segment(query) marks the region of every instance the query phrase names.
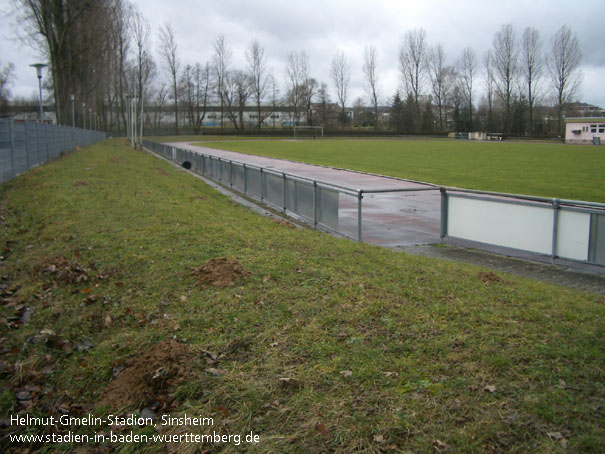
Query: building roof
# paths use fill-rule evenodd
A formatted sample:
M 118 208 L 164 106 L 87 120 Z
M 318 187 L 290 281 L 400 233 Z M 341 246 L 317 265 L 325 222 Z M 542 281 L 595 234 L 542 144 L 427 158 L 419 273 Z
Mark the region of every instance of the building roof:
M 565 123 L 586 123 L 605 122 L 605 117 L 569 117 L 564 119 Z

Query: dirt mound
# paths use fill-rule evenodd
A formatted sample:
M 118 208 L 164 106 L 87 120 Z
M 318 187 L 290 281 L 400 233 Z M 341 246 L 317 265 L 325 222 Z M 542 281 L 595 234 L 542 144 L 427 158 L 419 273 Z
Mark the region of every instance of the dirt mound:
M 502 278 L 492 272 L 481 272 L 477 274 L 477 276 L 482 282 L 487 283 L 500 283 L 504 282 Z
M 167 401 L 171 390 L 186 380 L 194 376 L 191 360 L 194 355 L 188 346 L 171 339 L 167 339 L 154 345 L 138 355 L 126 361 L 124 368 L 110 384 L 99 400 L 99 405 L 107 405 L 112 411 L 116 411 L 128 405 L 137 404 L 147 404 L 154 401 Z
M 40 273 L 52 276 L 54 280 L 62 281 L 68 283 L 76 283 L 89 282 L 91 270 L 86 268 L 77 262 L 75 261 L 70 261 L 63 256 L 56 256 L 43 261 L 36 266 L 37 271 Z
M 191 275 L 197 278 L 198 283 L 202 285 L 213 285 L 219 287 L 230 287 L 234 286 L 236 281 L 240 280 L 251 274 L 243 268 L 237 260 L 225 258 L 216 258 L 207 262 L 200 267 L 193 270 Z
M 286 220 L 282 219 L 276 220 L 278 219 L 274 219 L 272 222 L 276 224 L 278 224 L 287 227 L 291 229 L 296 229 L 296 226 L 292 223 Z

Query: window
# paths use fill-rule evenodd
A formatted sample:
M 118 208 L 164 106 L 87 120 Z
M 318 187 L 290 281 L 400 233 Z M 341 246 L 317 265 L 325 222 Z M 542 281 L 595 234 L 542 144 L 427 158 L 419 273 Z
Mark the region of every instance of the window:
M 596 133 L 597 131 L 597 125 L 595 124 L 593 124 L 589 127 L 591 127 L 591 133 Z
M 599 124 L 598 132 L 602 134 L 603 133 L 605 133 L 605 124 Z

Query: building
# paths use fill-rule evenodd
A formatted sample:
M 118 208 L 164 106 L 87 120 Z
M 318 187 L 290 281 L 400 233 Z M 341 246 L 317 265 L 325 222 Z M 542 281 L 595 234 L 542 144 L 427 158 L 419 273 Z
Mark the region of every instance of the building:
M 574 117 L 565 119 L 565 142 L 572 144 L 601 144 L 605 145 L 605 117 Z

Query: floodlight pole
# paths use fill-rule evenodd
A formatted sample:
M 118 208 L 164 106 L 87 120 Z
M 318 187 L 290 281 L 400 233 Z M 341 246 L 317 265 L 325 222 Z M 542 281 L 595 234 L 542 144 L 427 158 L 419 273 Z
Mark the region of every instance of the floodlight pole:
M 32 64 L 29 66 L 36 68 L 38 80 L 39 80 L 39 121 L 42 122 L 43 120 L 42 96 L 42 88 L 41 84 L 42 76 L 42 68 L 47 67 L 47 64 L 37 63 L 36 64 Z

